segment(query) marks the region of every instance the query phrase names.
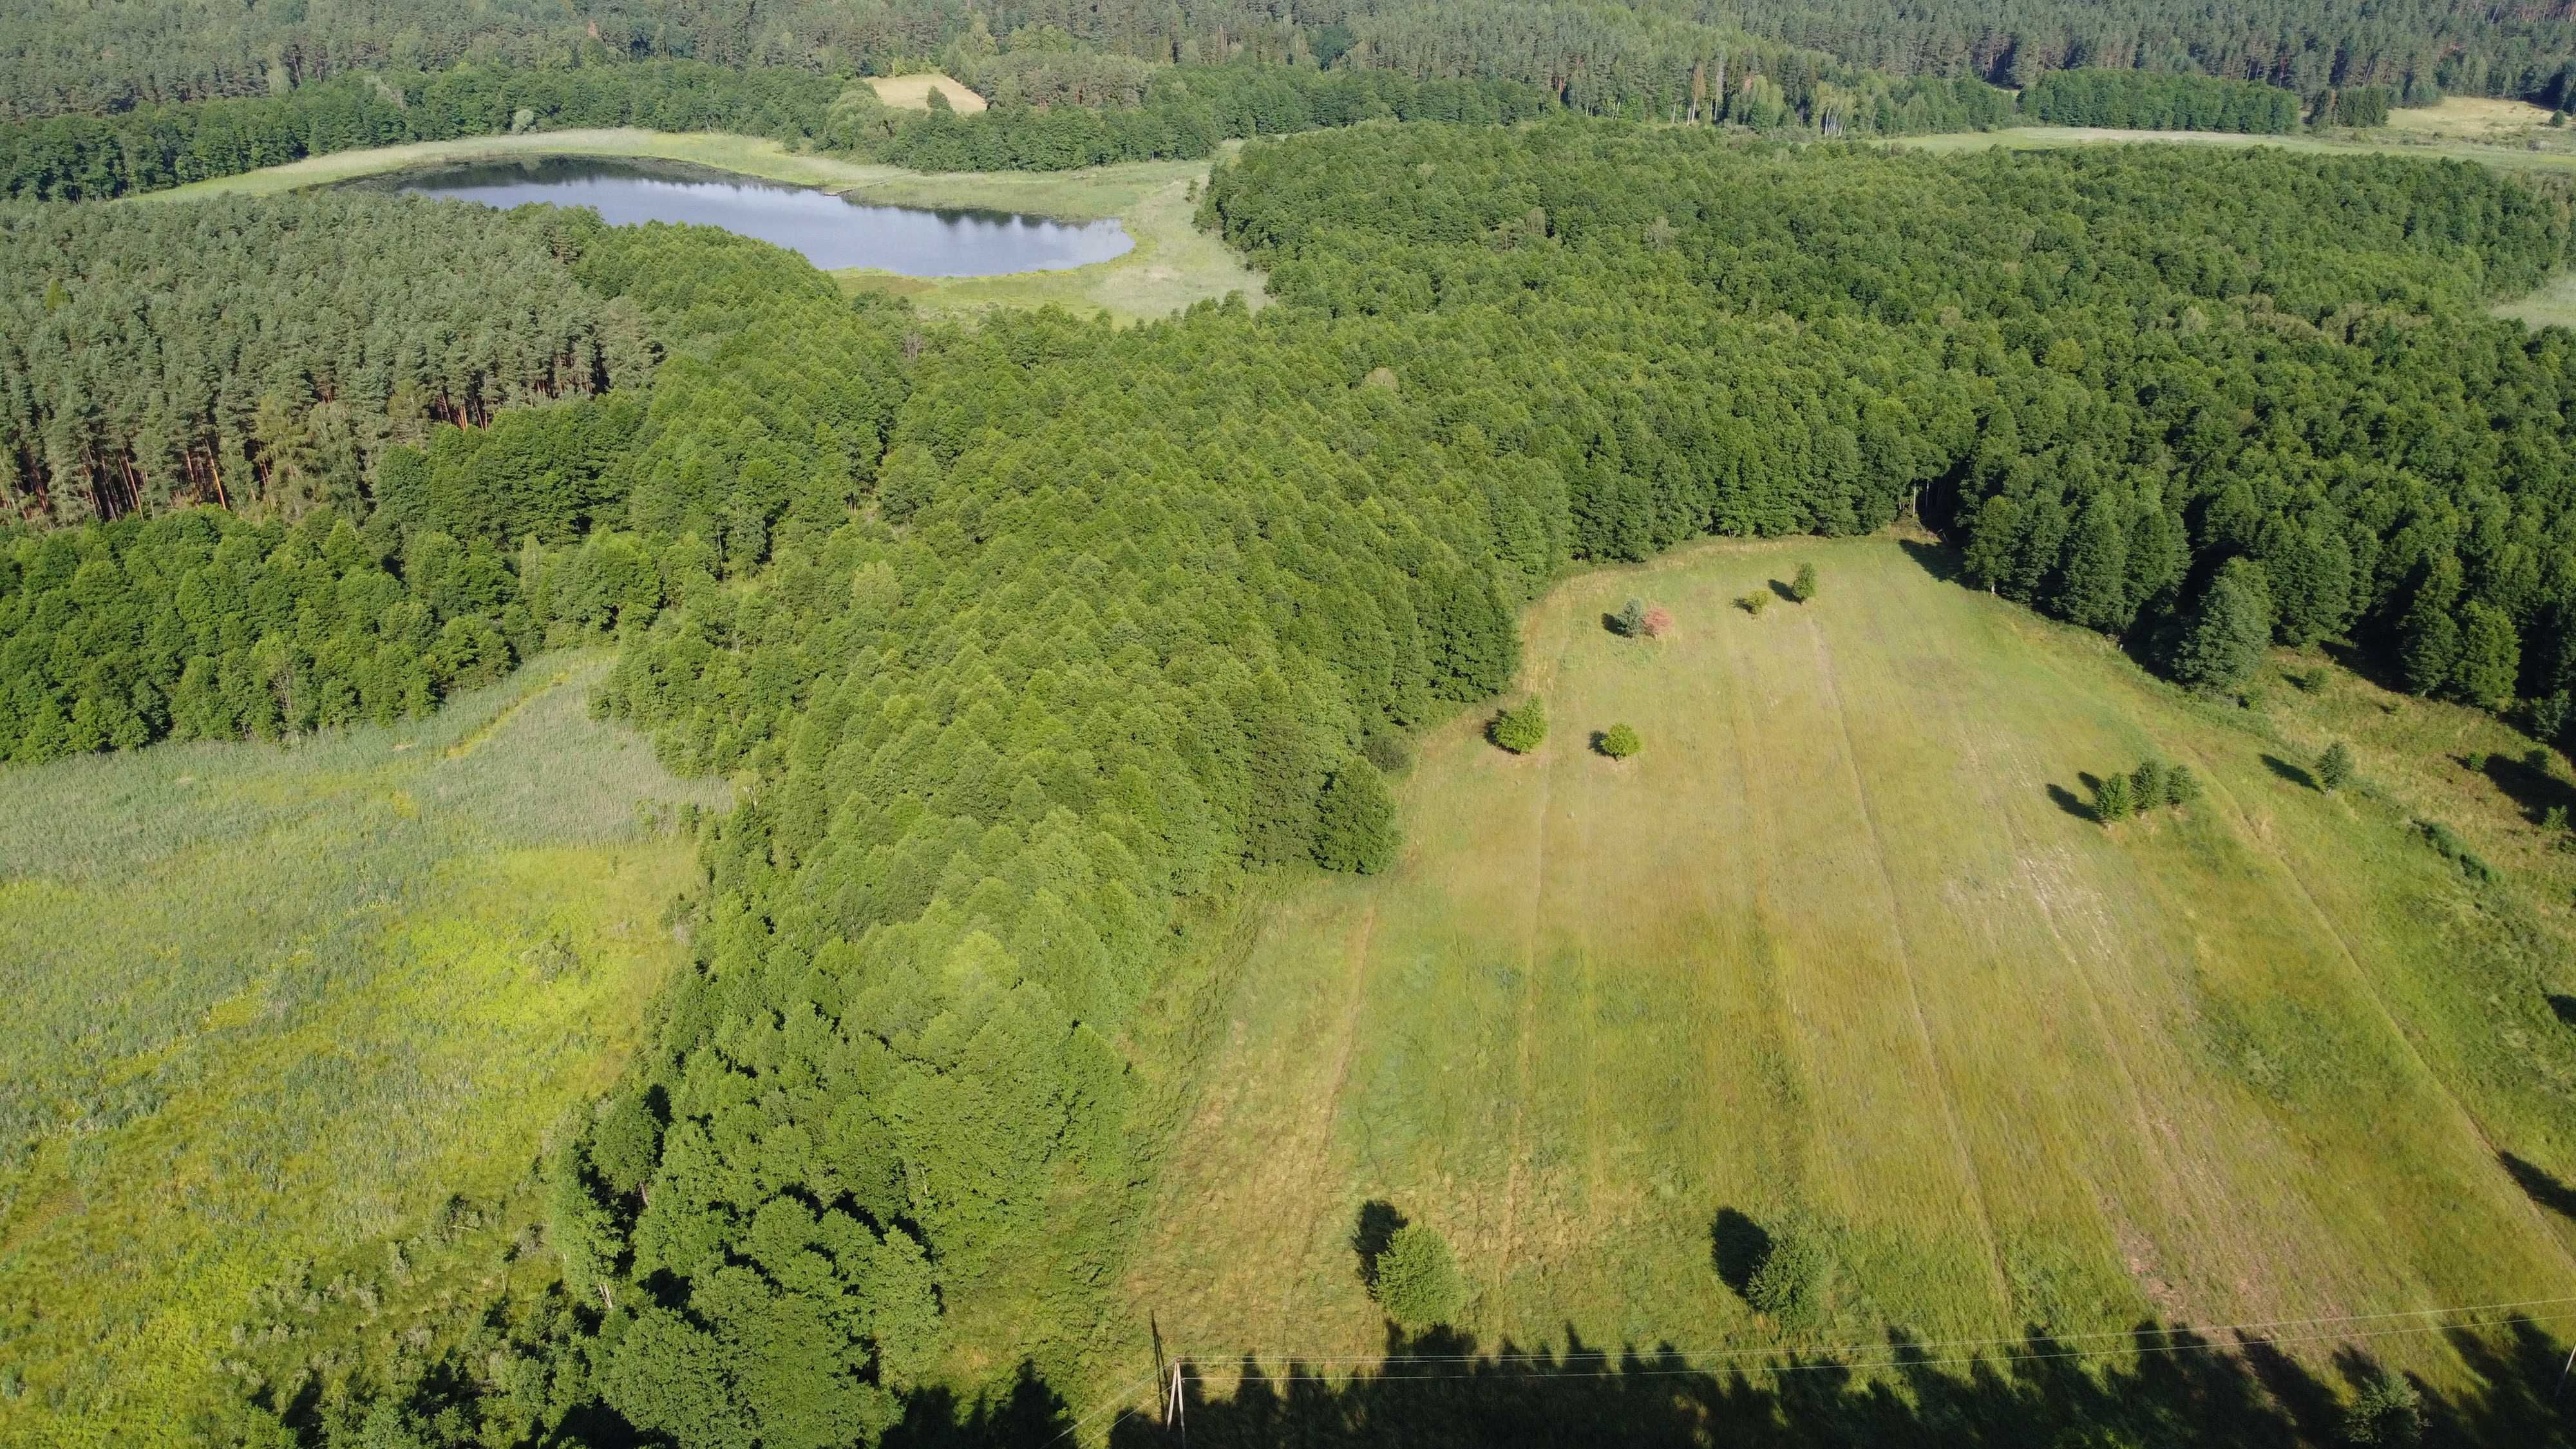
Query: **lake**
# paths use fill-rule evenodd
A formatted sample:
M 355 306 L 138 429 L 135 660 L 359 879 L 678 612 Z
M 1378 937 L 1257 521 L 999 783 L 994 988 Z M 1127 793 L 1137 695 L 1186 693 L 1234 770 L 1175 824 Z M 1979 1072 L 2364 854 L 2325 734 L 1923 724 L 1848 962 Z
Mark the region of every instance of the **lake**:
M 614 225 L 659 221 L 713 225 L 800 252 L 821 269 L 870 268 L 923 277 L 979 276 L 1072 268 L 1107 260 L 1129 251 L 1134 244 L 1116 219 L 1077 222 L 991 211 L 926 209 L 862 204 L 829 193 L 675 163 L 581 158 L 534 158 L 449 165 L 374 179 L 374 187 L 408 194 L 465 200 L 503 208 L 535 203 L 590 207 Z

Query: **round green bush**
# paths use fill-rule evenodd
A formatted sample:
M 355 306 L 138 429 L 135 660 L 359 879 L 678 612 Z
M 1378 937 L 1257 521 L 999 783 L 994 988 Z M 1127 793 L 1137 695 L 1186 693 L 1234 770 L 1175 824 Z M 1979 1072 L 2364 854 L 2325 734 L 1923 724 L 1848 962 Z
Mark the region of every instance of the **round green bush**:
M 1637 754 L 1642 747 L 1641 739 L 1633 727 L 1624 723 L 1614 725 L 1600 736 L 1598 747 L 1603 755 L 1613 759 L 1625 759 Z
M 1417 1222 L 1395 1230 L 1376 1262 L 1374 1293 L 1381 1308 L 1401 1329 L 1418 1331 L 1453 1320 L 1463 1304 L 1466 1290 L 1449 1245 L 1436 1230 Z
M 1507 709 L 1496 716 L 1488 728 L 1488 738 L 1498 747 L 1517 754 L 1526 754 L 1537 748 L 1544 739 L 1548 728 L 1542 701 L 1533 698 L 1514 708 Z

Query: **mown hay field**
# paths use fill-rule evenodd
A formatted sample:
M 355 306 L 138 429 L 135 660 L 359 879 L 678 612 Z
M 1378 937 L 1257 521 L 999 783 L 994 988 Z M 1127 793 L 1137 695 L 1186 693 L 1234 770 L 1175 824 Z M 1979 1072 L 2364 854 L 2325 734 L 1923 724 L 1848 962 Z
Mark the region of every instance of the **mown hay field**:
M 586 717 L 586 687 L 609 662 L 604 653 L 547 658 L 417 724 L 355 730 L 293 744 L 191 744 L 0 771 L 0 993 L 11 1005 L 0 1070 L 0 1442 L 130 1444 L 193 1442 L 191 1414 L 315 1367 L 323 1344 L 390 1352 L 398 1336 L 447 1330 L 440 1313 L 490 1290 L 493 1274 L 551 1271 L 515 1237 L 539 1214 L 533 1175 L 546 1136 L 568 1107 L 611 1083 L 639 1044 L 647 1002 L 684 957 L 667 912 L 695 876 L 677 807 L 725 805 L 728 787 L 671 778 L 639 737 Z
M 1136 1323 L 1222 1381 L 1235 1363 L 1357 1370 L 1388 1350 L 1352 1241 L 1371 1202 L 1446 1233 L 1471 1285 L 1459 1327 L 1480 1347 L 1676 1348 L 1690 1365 L 1746 1369 L 1810 1347 L 2116 1333 L 2149 1321 L 2216 1327 L 2559 1298 L 2533 1316 L 2565 1338 L 2576 1164 L 2576 1034 L 2550 1000 L 2574 986 L 2566 856 L 2535 821 L 2537 794 L 2566 790 L 2563 763 L 2471 771 L 2439 751 L 2510 743 L 2491 718 L 2390 696 L 2318 659 L 2281 657 L 2251 711 L 2191 700 L 2092 637 L 1950 581 L 1941 549 L 1884 538 L 1706 546 L 1569 581 L 1528 615 L 1524 686 L 1546 700 L 1553 732 L 1526 758 L 1495 750 L 1467 718 L 1431 737 L 1402 786 L 1406 850 L 1382 878 L 1316 880 L 1287 894 L 1223 996 L 1126 1285 Z M 1831 1256 L 1819 1312 L 1796 1325 L 1757 1314 L 1740 1291 L 1744 1226 L 1811 1222 Z M 2269 1329 L 2321 1374 L 2339 1343 L 2443 1385 L 2466 1372 L 2428 1316 Z M 2087 779 L 2153 754 L 2196 770 L 2206 792 L 2191 808 L 2105 827 L 2089 818 Z M 2364 783 L 2328 796 L 2305 771 L 2329 737 L 2355 742 Z M 2426 843 L 2419 818 L 2442 818 L 2502 873 L 2483 885 Z M 1675 633 L 1648 643 L 1603 627 L 1630 596 L 1671 611 Z M 1821 569 L 1819 596 L 1750 613 L 1733 601 L 1787 583 L 1801 559 Z M 1636 727 L 1643 753 L 1614 763 L 1588 743 L 1615 722 Z

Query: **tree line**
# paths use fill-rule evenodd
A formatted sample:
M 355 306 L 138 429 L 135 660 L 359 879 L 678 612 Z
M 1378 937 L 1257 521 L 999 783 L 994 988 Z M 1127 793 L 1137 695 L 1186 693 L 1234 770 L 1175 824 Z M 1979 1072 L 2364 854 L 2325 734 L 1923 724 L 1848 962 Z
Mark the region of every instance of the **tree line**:
M 637 126 L 670 131 L 720 130 L 795 141 L 811 137 L 841 85 L 829 78 L 789 69 L 734 70 L 691 61 L 656 62 L 569 69 L 469 65 L 432 73 L 390 73 L 334 78 L 272 96 L 150 104 L 106 114 L 65 114 L 0 128 L 0 197 L 40 199 L 99 199 L 158 190 L 336 152 L 389 145 L 574 127 Z
M 2552 11 L 2502 13 L 2466 0 L 2410 0 L 2358 9 L 2312 0 L 2269 0 L 2219 11 L 2156 0 L 2095 4 L 2064 0 L 1945 0 L 1895 13 L 1849 0 L 1730 0 L 1689 5 L 1513 0 L 1442 6 L 1408 0 L 1302 0 L 1288 8 L 1245 0 L 1027 0 L 1014 4 L 888 0 L 863 6 L 808 0 L 750 7 L 653 0 L 567 8 L 519 0 L 462 8 L 383 0 L 316 8 L 274 0 L 217 9 L 165 0 L 107 9 L 50 0 L 17 19 L 0 48 L 0 119 L 115 111 L 220 98 L 273 97 L 359 73 L 439 72 L 468 62 L 560 70 L 686 59 L 738 70 L 774 69 L 812 76 L 887 74 L 992 54 L 1055 53 L 1054 62 L 1008 61 L 998 68 L 1030 81 L 1026 100 L 1089 103 L 1119 90 L 1117 62 L 1385 67 L 1423 78 L 1515 79 L 1550 85 L 1575 109 L 1660 111 L 1692 64 L 1722 54 L 1770 74 L 1793 56 L 1853 73 L 2026 85 L 2053 70 L 2095 68 L 2190 73 L 2283 86 L 2313 108 L 2329 91 L 2381 85 L 2419 105 L 2448 92 L 2564 102 L 2576 49 L 2576 23 Z M 1067 50 L 1102 57 L 1098 63 L 1062 60 Z
M 2263 84 L 2193 75 L 2098 69 L 2046 72 L 2022 91 L 2018 101 L 2023 115 L 2046 124 L 2127 129 L 2215 131 L 2282 135 L 2296 129 L 2301 119 L 2299 98 L 2291 91 Z M 2386 105 L 2380 104 L 2374 124 L 2385 121 Z M 2356 115 L 2346 124 L 2363 124 Z
M 362 503 L 371 471 L 388 447 L 421 443 L 436 424 L 483 425 L 504 409 L 641 382 L 653 357 L 637 312 L 582 288 L 565 262 L 602 228 L 593 216 L 548 212 L 500 213 L 479 207 L 347 194 L 156 206 L 0 205 L 0 263 L 18 283 L 0 301 L 0 510 L 36 524 L 110 518 L 200 503 L 293 514 L 320 502 Z

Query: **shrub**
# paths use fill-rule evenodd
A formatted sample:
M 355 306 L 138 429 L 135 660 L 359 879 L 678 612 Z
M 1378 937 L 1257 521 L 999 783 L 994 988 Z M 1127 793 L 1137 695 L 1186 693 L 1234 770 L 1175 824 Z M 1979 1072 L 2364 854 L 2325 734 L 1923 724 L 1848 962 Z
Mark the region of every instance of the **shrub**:
M 1811 562 L 1801 562 L 1791 584 L 1791 594 L 1799 603 L 1809 602 L 1817 591 L 1817 572 Z
M 1757 618 L 1770 603 L 1773 596 L 1767 589 L 1744 595 L 1735 600 L 1736 605 Z
M 1745 1297 L 1752 1306 L 1785 1327 L 1798 1328 L 1813 1322 L 1819 1309 L 1830 1259 L 1821 1232 L 1802 1216 L 1792 1215 L 1770 1228 L 1768 1251 L 1745 1285 Z
M 1668 610 L 1659 605 L 1646 610 L 1642 623 L 1644 636 L 1651 639 L 1662 639 L 1671 632 L 1674 620 Z
M 2094 812 L 2097 820 L 2106 825 L 2126 818 L 2133 813 L 2134 803 L 2130 776 L 2115 773 L 2095 785 Z
M 1631 596 L 1615 617 L 1613 625 L 1615 632 L 1630 638 L 1641 637 L 1645 629 L 1646 609 L 1641 600 Z
M 2484 774 L 2489 761 L 2488 751 L 2470 751 L 2462 760 L 2465 766 L 2470 772 Z
M 2422 1442 L 2424 1420 L 2419 1393 L 2408 1380 L 2383 1372 L 2364 1386 L 2347 1412 L 2344 1431 L 2346 1442 L 2358 1446 L 2413 1446 Z
M 1518 706 L 1504 710 L 1489 724 L 1488 737 L 1494 745 L 1516 754 L 1527 754 L 1543 742 L 1547 732 L 1547 722 L 1542 701 L 1534 697 Z
M 2352 779 L 2355 763 L 2345 742 L 2335 741 L 2323 752 L 2317 762 L 2315 774 L 2320 788 L 2330 793 L 2340 789 Z
M 1375 1262 L 1374 1296 L 1387 1317 L 1408 1331 L 1418 1331 L 1453 1320 L 1464 1302 L 1464 1285 L 1449 1244 L 1434 1228 L 1414 1222 L 1394 1230 Z
M 1614 725 L 1602 734 L 1597 745 L 1600 753 L 1614 760 L 1626 759 L 1638 753 L 1642 746 L 1640 735 L 1629 725 L 1622 723 Z
M 2186 765 L 2174 764 L 2168 768 L 2165 781 L 2165 803 L 2178 808 L 2187 805 L 2198 798 L 2201 786 L 2195 774 Z
M 2130 776 L 2130 790 L 2133 808 L 2140 813 L 2167 805 L 2167 780 L 2169 767 L 2160 760 L 2150 757 L 2140 764 Z
M 2417 823 L 2429 845 L 2456 865 L 2472 880 L 2483 884 L 2495 881 L 2498 875 L 2493 867 L 2474 852 L 2463 839 L 2442 822 L 2426 820 Z

